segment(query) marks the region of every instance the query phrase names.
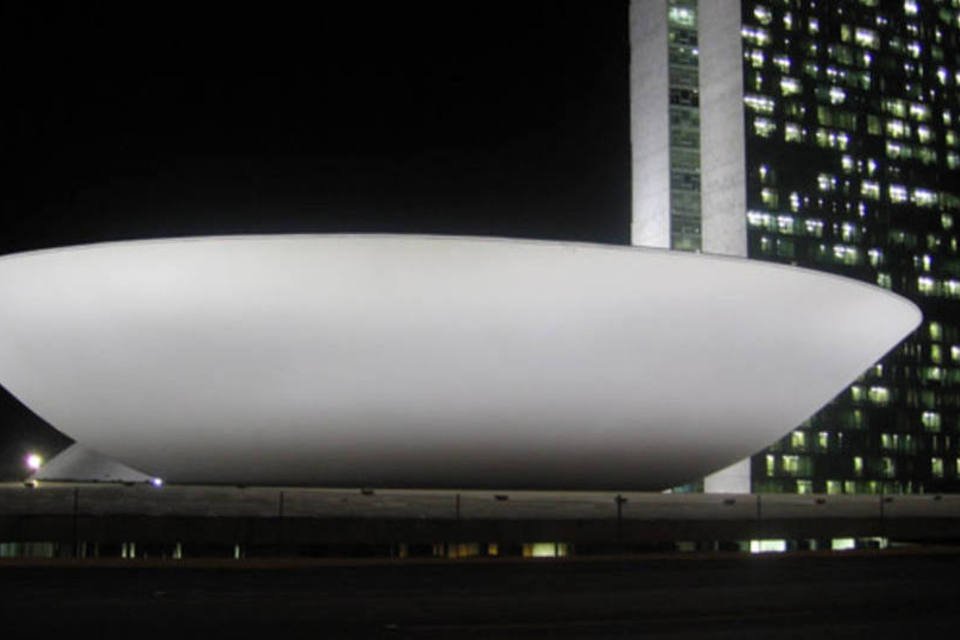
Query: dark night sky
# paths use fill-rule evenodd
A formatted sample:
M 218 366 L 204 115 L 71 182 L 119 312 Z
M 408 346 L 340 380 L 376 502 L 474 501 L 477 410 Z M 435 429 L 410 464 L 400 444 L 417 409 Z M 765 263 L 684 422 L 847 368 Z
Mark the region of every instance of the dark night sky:
M 459 234 L 570 239 L 625 244 L 629 239 L 629 157 L 627 0 L 409 2 L 312 3 L 309 13 L 277 2 L 242 9 L 238 3 L 197 7 L 198 3 L 71 3 L 67 9 L 29 2 L 4 4 L 0 20 L 3 60 L 2 147 L 6 162 L 0 225 L 0 253 L 106 240 L 204 234 L 360 231 Z M 0 478 L 21 476 L 21 456 L 28 446 L 51 452 L 65 443 L 5 393 L 0 393 Z

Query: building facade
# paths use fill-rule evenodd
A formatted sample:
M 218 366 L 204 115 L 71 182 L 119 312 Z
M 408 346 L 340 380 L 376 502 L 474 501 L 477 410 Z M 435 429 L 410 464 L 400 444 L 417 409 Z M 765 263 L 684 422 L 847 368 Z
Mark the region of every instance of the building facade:
M 924 322 L 914 335 L 788 436 L 730 471 L 740 482 L 722 488 L 765 492 L 906 493 L 960 490 L 960 165 L 960 0 L 634 0 L 631 5 L 631 107 L 633 158 L 633 243 L 640 245 L 743 256 L 828 271 L 875 284 L 913 300 L 924 311 Z

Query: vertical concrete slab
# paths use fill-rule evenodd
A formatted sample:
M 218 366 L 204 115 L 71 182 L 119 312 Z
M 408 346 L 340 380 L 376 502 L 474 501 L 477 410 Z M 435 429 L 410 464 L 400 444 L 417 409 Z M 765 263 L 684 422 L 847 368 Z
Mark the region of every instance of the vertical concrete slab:
M 699 0 L 698 40 L 699 47 L 702 235 L 704 252 L 745 257 L 747 253 L 745 128 L 744 121 L 741 22 L 740 2 L 729 0 Z
M 669 103 L 667 25 L 667 0 L 632 0 L 629 12 L 630 42 L 631 46 L 630 79 L 632 165 L 632 245 L 669 248 L 670 244 Z
M 702 245 L 703 252 L 747 257 L 746 203 L 746 160 L 743 91 L 741 18 L 740 2 L 728 0 L 698 0 L 698 19 L 700 100 Z M 745 459 L 704 478 L 704 491 L 708 493 L 747 493 L 751 492 L 750 459 Z
M 745 458 L 721 470 L 709 475 L 704 478 L 704 493 L 730 493 L 743 494 L 751 492 L 751 458 Z

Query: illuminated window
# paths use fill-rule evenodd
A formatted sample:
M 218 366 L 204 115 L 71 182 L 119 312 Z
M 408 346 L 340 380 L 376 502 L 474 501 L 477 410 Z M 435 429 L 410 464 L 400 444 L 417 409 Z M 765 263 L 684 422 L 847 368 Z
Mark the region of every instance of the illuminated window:
M 899 438 L 896 434 L 882 433 L 881 436 L 881 448 L 885 450 L 896 450 L 898 443 Z
M 933 135 L 932 131 L 928 126 L 924 125 L 919 125 L 917 128 L 917 136 L 919 141 L 923 144 L 927 144 L 933 141 Z
M 911 201 L 918 206 L 925 207 L 935 207 L 938 203 L 938 197 L 935 192 L 921 188 L 914 188 L 911 197 Z
M 941 428 L 941 417 L 940 413 L 932 411 L 924 411 L 921 415 L 921 422 L 927 432 L 939 432 Z
M 801 204 L 801 200 L 800 195 L 796 192 L 791 192 L 789 197 L 790 203 L 790 209 L 794 212 L 798 212 L 800 208 Z
M 790 73 L 791 61 L 789 57 L 781 54 L 782 55 L 775 55 L 772 60 L 775 66 L 779 68 L 781 72 L 786 73 Z
M 917 288 L 919 293 L 926 295 L 935 295 L 937 291 L 936 281 L 932 278 L 928 276 L 920 276 L 917 280 Z
M 873 403 L 879 405 L 884 405 L 888 403 L 890 398 L 890 392 L 885 386 L 871 386 L 868 391 L 867 394 L 868 399 Z
M 765 114 L 772 114 L 776 105 L 775 99 L 764 95 L 746 94 L 744 97 L 744 103 L 753 111 Z
M 845 222 L 841 224 L 840 231 L 841 239 L 847 242 L 853 242 L 859 239 L 859 235 L 860 235 L 858 227 L 854 224 L 849 222 Z
M 911 103 L 909 109 L 910 116 L 917 121 L 924 122 L 929 120 L 930 116 L 930 109 L 925 105 L 915 103 Z
M 836 262 L 850 266 L 858 265 L 861 261 L 861 255 L 859 250 L 857 247 L 842 245 L 834 245 L 833 250 L 833 254 Z
M 787 549 L 787 541 L 783 539 L 760 539 L 758 540 L 751 540 L 749 547 L 751 553 L 764 553 L 785 552 Z
M 822 431 L 818 433 L 818 448 L 824 451 L 829 450 L 830 435 L 829 432 Z
M 780 234 L 792 235 L 795 231 L 796 227 L 794 217 L 787 215 L 779 215 L 777 218 L 777 229 Z
M 855 43 L 861 46 L 873 49 L 879 48 L 879 35 L 873 30 L 861 27 L 857 27 L 855 30 Z
M 815 136 L 816 142 L 820 147 L 829 148 L 835 148 L 845 152 L 849 143 L 849 136 L 844 132 L 840 132 L 823 128 L 817 128 Z
M 904 0 L 904 13 L 907 15 L 917 15 L 919 11 L 918 4 L 916 0 Z
M 779 195 L 777 190 L 765 186 L 761 191 L 761 201 L 770 208 L 776 208 L 779 204 Z
M 876 248 L 872 248 L 868 250 L 868 256 L 870 264 L 875 267 L 880 266 L 883 262 L 883 253 L 881 249 Z
M 764 50 L 756 49 L 750 49 L 744 54 L 750 62 L 752 67 L 756 69 L 763 67 L 765 58 Z
M 752 226 L 764 228 L 774 228 L 773 216 L 768 213 L 750 210 L 747 215 L 748 217 L 748 223 Z
M 783 76 L 780 81 L 780 89 L 782 95 L 787 96 L 797 94 L 801 92 L 801 83 L 795 78 L 787 76 Z
M 960 298 L 960 281 L 953 279 L 948 279 L 943 282 L 943 292 L 946 296 L 954 298 Z
M 758 46 L 763 47 L 770 43 L 770 37 L 769 32 L 765 29 L 760 27 L 744 26 L 742 29 L 741 33 L 744 40 Z
M 769 454 L 765 455 L 766 476 L 771 476 L 775 475 L 776 465 L 776 456 Z
M 860 188 L 860 194 L 868 198 L 876 200 L 880 198 L 880 186 L 878 182 L 867 180 L 862 180 Z
M 771 22 L 772 18 L 772 13 L 769 8 L 762 5 L 756 5 L 753 12 L 755 18 L 763 25 L 767 25 Z
M 799 124 L 791 122 L 786 122 L 784 126 L 784 138 L 785 142 L 803 142 L 803 130 Z
M 938 478 L 942 478 L 944 474 L 944 468 L 943 459 L 939 457 L 931 457 L 931 475 Z
M 776 126 L 775 122 L 767 118 L 759 117 L 755 117 L 753 123 L 754 133 L 758 136 L 764 138 L 770 137 L 776 131 Z
M 821 173 L 818 176 L 818 187 L 820 191 L 827 192 L 835 190 L 837 183 L 837 178 L 831 174 Z
M 819 19 L 812 17 L 808 21 L 808 32 L 812 35 L 816 35 L 819 31 Z
M 890 184 L 888 187 L 888 196 L 890 201 L 894 203 L 903 203 L 908 201 L 909 197 L 908 189 L 904 185 L 898 184 Z
M 771 176 L 769 165 L 761 164 L 758 168 L 758 174 L 760 178 L 761 182 L 766 183 Z
M 928 334 L 930 339 L 934 341 L 941 341 L 943 332 L 941 323 L 935 321 L 929 323 Z
M 886 123 L 886 132 L 888 136 L 895 138 L 903 138 L 909 136 L 911 132 L 910 126 L 901 120 L 897 119 L 888 119 Z
M 877 285 L 884 288 L 888 289 L 892 289 L 892 275 L 885 273 L 877 273 Z
M 859 385 L 851 385 L 850 389 L 851 395 L 851 399 L 855 402 L 861 402 L 865 399 L 865 395 L 864 388 Z
M 791 433 L 790 442 L 791 449 L 803 451 L 806 447 L 806 432 L 797 430 Z
M 881 474 L 885 477 L 890 478 L 894 476 L 896 472 L 895 464 L 892 458 L 888 457 L 881 457 Z
M 853 456 L 853 473 L 858 477 L 863 475 L 864 466 L 864 462 L 863 457 L 859 456 Z
M 801 463 L 801 457 L 796 455 L 782 455 L 782 464 L 783 472 L 790 475 L 796 475 L 800 473 Z
M 902 118 L 906 116 L 907 110 L 906 104 L 903 100 L 895 99 L 885 99 L 882 104 L 884 112 Z
M 885 144 L 886 154 L 889 158 L 895 159 L 904 158 L 908 158 L 912 155 L 910 146 L 904 144 L 887 140 Z
M 697 26 L 695 10 L 689 7 L 678 5 L 673 5 L 669 7 L 668 16 L 669 22 L 675 25 L 688 28 L 694 28 Z

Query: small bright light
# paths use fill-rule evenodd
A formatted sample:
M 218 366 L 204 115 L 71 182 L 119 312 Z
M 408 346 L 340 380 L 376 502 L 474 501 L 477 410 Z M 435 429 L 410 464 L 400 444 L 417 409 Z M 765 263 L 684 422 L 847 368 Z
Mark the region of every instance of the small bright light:
M 37 454 L 32 453 L 27 455 L 25 462 L 27 467 L 31 470 L 34 471 L 38 470 L 43 464 L 43 458 Z
M 162 487 L 163 485 L 163 480 L 160 478 L 156 477 L 151 479 L 151 484 L 156 487 Z

